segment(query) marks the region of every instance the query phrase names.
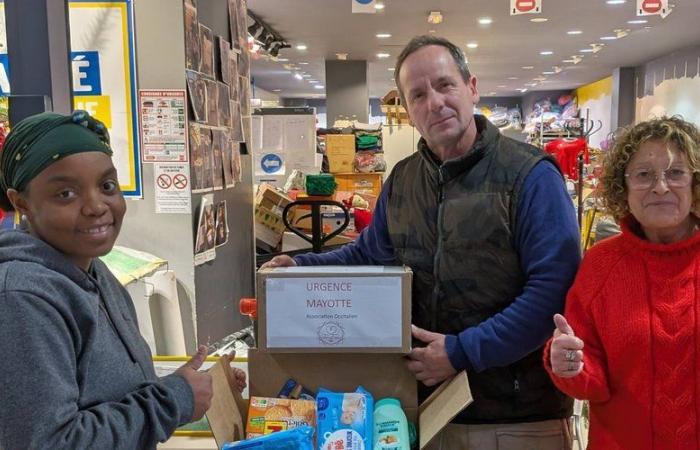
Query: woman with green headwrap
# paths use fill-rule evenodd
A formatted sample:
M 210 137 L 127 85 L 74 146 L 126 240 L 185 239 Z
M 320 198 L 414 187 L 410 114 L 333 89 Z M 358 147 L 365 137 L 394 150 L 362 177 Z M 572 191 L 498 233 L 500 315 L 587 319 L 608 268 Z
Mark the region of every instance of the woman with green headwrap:
M 161 378 L 156 377 L 148 346 L 139 334 L 134 306 L 126 291 L 98 258 L 111 250 L 118 235 L 126 207 L 112 162 L 108 134 L 103 124 L 81 110 L 70 116 L 44 113 L 24 119 L 9 133 L 0 157 L 0 183 L 4 208 L 11 207 L 26 219 L 28 231 L 7 231 L 0 233 L 0 353 L 3 357 L 0 387 L 0 448 L 5 450 L 34 448 L 79 449 L 130 449 L 155 448 L 157 442 L 166 440 L 178 426 L 201 417 L 209 406 L 212 391 L 210 375 L 197 372 L 206 355 L 206 347 L 201 347 L 196 356 L 172 375 Z

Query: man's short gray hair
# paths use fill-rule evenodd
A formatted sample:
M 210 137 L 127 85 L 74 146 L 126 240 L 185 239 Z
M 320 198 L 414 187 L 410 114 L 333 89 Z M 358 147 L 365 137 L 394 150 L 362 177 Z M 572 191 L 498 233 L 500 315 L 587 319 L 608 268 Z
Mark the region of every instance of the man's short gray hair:
M 395 67 L 394 76 L 401 100 L 403 105 L 406 106 L 405 98 L 400 83 L 400 70 L 406 58 L 413 53 L 424 47 L 434 45 L 441 46 L 447 49 L 451 55 L 465 83 L 469 82 L 471 75 L 467 63 L 465 55 L 460 48 L 451 42 L 444 38 L 430 35 L 421 35 L 415 37 L 408 43 L 399 56 Z

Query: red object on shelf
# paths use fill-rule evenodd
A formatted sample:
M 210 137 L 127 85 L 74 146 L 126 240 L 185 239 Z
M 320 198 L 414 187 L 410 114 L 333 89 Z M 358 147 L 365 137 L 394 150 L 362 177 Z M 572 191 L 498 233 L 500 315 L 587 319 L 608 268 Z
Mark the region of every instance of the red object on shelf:
M 577 138 L 563 138 L 553 140 L 545 144 L 544 149 L 547 153 L 552 154 L 556 159 L 563 174 L 573 180 L 578 180 L 578 175 L 577 158 L 579 154 L 583 154 L 585 164 L 589 163 L 590 157 L 587 143 L 585 138 L 581 137 Z
M 372 217 L 372 212 L 366 209 L 354 208 L 354 223 L 356 232 L 360 232 L 370 224 Z
M 257 298 L 241 298 L 239 304 L 239 310 L 242 315 L 248 316 L 255 321 L 257 317 Z

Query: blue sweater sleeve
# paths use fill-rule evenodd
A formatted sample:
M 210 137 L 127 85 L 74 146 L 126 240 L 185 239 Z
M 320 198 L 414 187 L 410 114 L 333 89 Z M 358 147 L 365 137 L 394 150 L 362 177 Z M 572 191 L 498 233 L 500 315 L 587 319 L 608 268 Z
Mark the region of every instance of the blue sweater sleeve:
M 319 254 L 308 253 L 293 257 L 295 261 L 299 266 L 320 265 L 391 265 L 396 264 L 393 247 L 390 240 L 386 218 L 387 198 L 387 188 L 381 190 L 371 222 L 363 231 L 355 241 L 333 251 Z M 388 179 L 384 187 L 389 185 Z
M 488 368 L 505 366 L 519 360 L 542 346 L 551 335 L 553 328 L 552 315 L 563 311 L 566 294 L 572 283 L 580 261 L 580 239 L 575 211 L 560 174 L 550 162 L 542 161 L 535 166 L 525 179 L 518 203 L 514 244 L 520 258 L 520 265 L 527 279 L 522 294 L 510 305 L 501 312 L 476 326 L 466 329 L 457 336 L 451 335 L 446 336 L 446 349 L 452 365 L 458 370 L 468 369 L 480 372 Z

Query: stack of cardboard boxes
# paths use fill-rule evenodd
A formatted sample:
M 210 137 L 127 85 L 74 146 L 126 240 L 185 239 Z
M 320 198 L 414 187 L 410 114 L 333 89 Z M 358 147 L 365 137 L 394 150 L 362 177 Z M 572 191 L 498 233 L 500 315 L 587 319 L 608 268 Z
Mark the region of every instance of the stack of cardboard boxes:
M 444 383 L 423 405 L 418 405 L 417 382 L 406 366 L 405 356 L 411 349 L 411 272 L 408 268 L 368 266 L 364 267 L 297 267 L 260 270 L 257 277 L 258 307 L 258 347 L 249 351 L 248 360 L 250 396 L 275 397 L 290 378 L 312 391 L 324 388 L 339 392 L 354 392 L 360 385 L 371 393 L 375 401 L 389 396 L 399 399 L 408 418 L 419 426 L 419 446 L 422 450 L 434 436 L 471 402 L 468 380 L 465 372 Z M 214 378 L 214 400 L 208 418 L 218 444 L 243 439 L 247 410 L 239 397 L 237 402 L 225 378 L 227 361 L 211 370 Z M 321 448 L 322 442 L 317 442 L 317 448 Z
M 285 194 L 269 184 L 263 183 L 259 185 L 255 198 L 255 227 L 256 245 L 270 251 L 274 251 L 279 245 L 285 230 L 285 226 L 282 217 L 283 211 L 286 206 L 292 202 L 292 199 Z M 288 220 L 292 223 L 294 216 L 294 210 L 290 210 L 288 214 Z

